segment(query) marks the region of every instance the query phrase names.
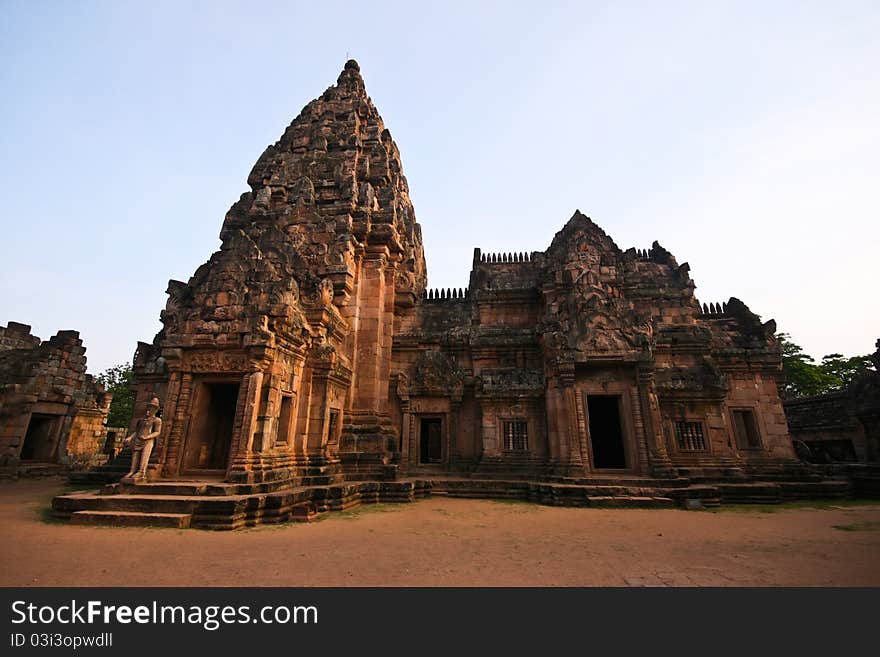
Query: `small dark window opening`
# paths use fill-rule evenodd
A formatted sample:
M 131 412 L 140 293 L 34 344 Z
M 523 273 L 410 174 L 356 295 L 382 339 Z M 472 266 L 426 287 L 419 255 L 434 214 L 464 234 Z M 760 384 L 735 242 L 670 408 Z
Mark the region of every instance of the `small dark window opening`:
M 102 451 L 103 454 L 112 455 L 115 453 L 116 435 L 116 431 L 108 431 L 106 436 L 104 445 Z
M 762 447 L 759 433 L 754 412 L 751 410 L 734 410 L 733 413 L 735 438 L 738 447 L 742 449 L 758 449 Z
M 291 423 L 291 415 L 293 403 L 293 399 L 292 395 L 282 395 L 277 438 L 277 444 L 286 444 L 289 442 Z
M 442 459 L 442 426 L 440 418 L 421 418 L 420 445 L 420 462 L 424 464 L 435 463 L 441 463 Z
M 504 450 L 515 451 L 524 451 L 528 449 L 527 430 L 527 421 L 518 419 L 503 422 L 503 428 Z
M 339 412 L 335 410 L 331 410 L 329 415 L 328 428 L 328 443 L 334 443 L 335 441 L 338 424 L 338 420 Z
M 686 451 L 704 451 L 707 449 L 703 430 L 702 422 L 682 421 L 675 422 L 675 430 L 677 442 L 679 450 Z

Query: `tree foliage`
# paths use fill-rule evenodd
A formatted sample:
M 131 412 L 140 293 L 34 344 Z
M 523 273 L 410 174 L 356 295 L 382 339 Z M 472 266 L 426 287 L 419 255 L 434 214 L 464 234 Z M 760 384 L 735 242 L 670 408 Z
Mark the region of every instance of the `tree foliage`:
M 873 368 L 870 355 L 846 357 L 839 353 L 829 354 L 823 357 L 820 363 L 816 363 L 814 359 L 803 351 L 801 347 L 792 341 L 791 336 L 786 333 L 778 333 L 777 338 L 781 347 L 785 381 L 783 392 L 787 398 L 817 395 L 842 389 Z
M 132 370 L 130 364 L 122 364 L 110 368 L 96 377 L 98 381 L 102 383 L 107 391 L 113 394 L 107 421 L 107 426 L 122 427 L 128 427 L 133 414 L 134 398 L 131 387 L 132 379 Z

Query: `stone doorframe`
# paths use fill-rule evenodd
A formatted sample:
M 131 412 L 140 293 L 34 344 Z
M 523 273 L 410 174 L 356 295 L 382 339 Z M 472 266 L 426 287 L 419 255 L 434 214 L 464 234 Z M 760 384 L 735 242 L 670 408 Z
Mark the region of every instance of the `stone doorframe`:
M 176 385 L 169 386 L 169 398 L 166 405 L 170 412 L 169 422 L 163 422 L 168 428 L 168 433 L 163 425 L 163 443 L 160 448 L 159 462 L 156 469 L 162 476 L 174 479 L 183 475 L 187 472 L 184 461 L 186 448 L 193 417 L 194 406 L 201 385 L 207 383 L 221 383 L 238 384 L 239 388 L 233 420 L 233 425 L 225 473 L 227 477 L 233 461 L 242 450 L 242 428 L 248 428 L 252 440 L 253 427 L 243 427 L 246 423 L 242 415 L 243 409 L 250 403 L 252 416 L 255 397 L 258 393 L 262 378 L 262 372 L 230 373 L 200 373 L 184 372 L 173 378 Z M 246 424 L 254 424 L 254 417 Z
M 585 446 L 588 458 L 587 471 L 598 474 L 625 473 L 637 474 L 643 471 L 643 466 L 647 461 L 647 454 L 637 388 L 624 382 L 619 383 L 592 385 L 587 382 L 579 382 L 576 388 L 575 399 L 579 439 Z M 590 428 L 588 399 L 589 395 L 614 396 L 618 397 L 618 409 L 624 452 L 627 464 L 626 468 L 602 469 L 596 468 L 592 442 L 590 435 Z
M 438 398 L 411 398 L 402 404 L 403 417 L 401 436 L 401 465 L 405 468 L 421 466 L 420 457 L 421 419 L 441 419 L 441 463 L 437 465 L 445 470 L 449 468 L 455 453 L 455 421 L 458 405 L 448 399 Z

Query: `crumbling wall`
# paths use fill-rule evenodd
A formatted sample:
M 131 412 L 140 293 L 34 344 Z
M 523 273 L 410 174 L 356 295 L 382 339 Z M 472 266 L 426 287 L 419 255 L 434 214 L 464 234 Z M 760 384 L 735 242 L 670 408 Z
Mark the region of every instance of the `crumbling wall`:
M 30 326 L 11 321 L 6 327 L 0 327 L 0 465 L 14 466 L 23 460 L 66 464 L 86 460 L 101 452 L 105 435 L 104 425 L 112 396 L 86 372 L 85 349 L 77 331 L 61 331 L 45 342 L 30 334 Z

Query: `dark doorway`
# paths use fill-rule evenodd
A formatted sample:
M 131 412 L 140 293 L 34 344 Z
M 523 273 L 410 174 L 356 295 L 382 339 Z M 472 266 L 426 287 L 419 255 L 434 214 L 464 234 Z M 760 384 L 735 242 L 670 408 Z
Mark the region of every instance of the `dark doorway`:
M 29 461 L 52 462 L 54 449 L 52 433 L 59 416 L 33 414 L 30 419 L 20 454 L 21 461 Z
M 626 468 L 627 464 L 621 427 L 619 405 L 620 396 L 602 395 L 588 395 L 589 430 L 595 468 L 602 469 Z
M 424 464 L 433 463 L 440 463 L 442 459 L 441 419 L 437 418 L 421 418 L 420 443 L 420 463 Z
M 108 431 L 106 437 L 104 445 L 102 451 L 103 454 L 111 455 L 115 455 L 116 432 L 112 431 Z
M 184 458 L 184 470 L 226 470 L 230 449 L 239 388 L 238 383 L 202 383 L 199 387 L 194 405 Z

